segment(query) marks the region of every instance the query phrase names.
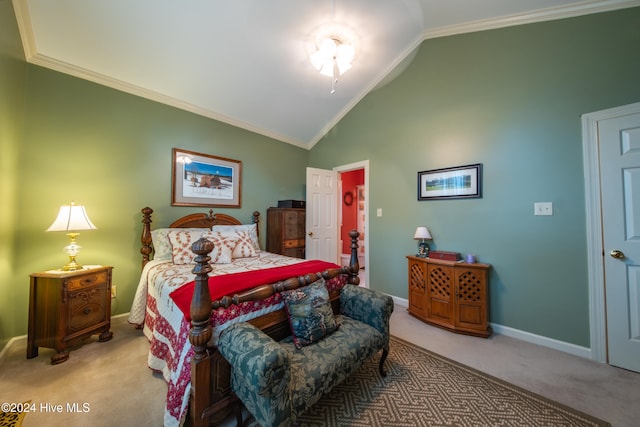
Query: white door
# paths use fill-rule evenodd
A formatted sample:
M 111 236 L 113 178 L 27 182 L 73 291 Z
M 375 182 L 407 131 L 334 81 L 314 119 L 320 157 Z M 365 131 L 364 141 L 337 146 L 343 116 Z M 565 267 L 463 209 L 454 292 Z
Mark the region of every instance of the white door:
M 640 372 L 640 112 L 598 121 L 598 138 L 600 151 L 604 263 L 608 353 L 609 364 Z
M 339 238 L 338 209 L 337 205 L 339 184 L 338 183 L 338 173 L 334 171 L 312 168 L 307 168 L 306 185 L 306 244 L 305 250 L 307 259 L 318 259 L 339 264 L 339 254 L 338 250 Z

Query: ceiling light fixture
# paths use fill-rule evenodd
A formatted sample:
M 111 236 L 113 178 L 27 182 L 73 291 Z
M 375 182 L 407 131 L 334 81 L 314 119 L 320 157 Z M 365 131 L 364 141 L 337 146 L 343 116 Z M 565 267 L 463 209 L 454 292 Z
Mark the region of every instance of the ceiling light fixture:
M 316 32 L 315 42 L 315 46 L 310 46 L 311 50 L 309 54 L 310 61 L 314 68 L 322 74 L 331 78 L 331 94 L 335 93 L 335 83 L 337 83 L 337 77 L 343 74 L 347 71 L 352 68 L 352 62 L 355 55 L 354 38 L 348 35 L 352 33 L 351 29 L 336 22 L 335 4 L 335 0 L 332 3 L 331 19 L 329 25 L 324 25 L 322 29 Z
M 331 77 L 332 85 L 331 93 L 335 93 L 334 83 L 337 83 L 337 76 L 342 75 L 352 67 L 352 62 L 355 55 L 355 48 L 345 39 L 337 35 L 329 35 L 321 40 L 316 51 L 310 55 L 310 60 L 313 66 L 323 75 Z

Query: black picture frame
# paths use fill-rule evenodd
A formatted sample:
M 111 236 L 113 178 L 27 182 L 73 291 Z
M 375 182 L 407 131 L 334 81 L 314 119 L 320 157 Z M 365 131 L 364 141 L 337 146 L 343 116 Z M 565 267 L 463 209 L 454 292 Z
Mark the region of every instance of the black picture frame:
M 422 171 L 418 172 L 417 176 L 418 180 L 418 191 L 417 195 L 418 201 L 454 199 L 482 198 L 482 164 L 476 164 Z

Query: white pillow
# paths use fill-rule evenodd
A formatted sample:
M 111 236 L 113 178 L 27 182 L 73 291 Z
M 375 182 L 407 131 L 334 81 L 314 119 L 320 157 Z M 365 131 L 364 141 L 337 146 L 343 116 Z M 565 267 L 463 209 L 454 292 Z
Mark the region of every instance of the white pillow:
M 162 228 L 151 231 L 152 242 L 154 250 L 154 254 L 153 259 L 159 261 L 172 260 L 172 246 L 169 237 L 169 232 L 178 229 L 174 228 Z M 204 232 L 210 230 L 206 228 L 186 228 L 181 230 L 183 230 Z
M 232 253 L 232 259 L 241 258 L 253 257 L 257 256 L 257 252 L 255 248 L 249 232 L 245 231 L 240 232 L 236 231 L 234 234 L 237 238 L 237 243 Z
M 250 238 L 256 251 L 260 251 L 259 242 L 257 232 L 257 224 L 247 224 L 243 225 L 214 225 L 212 228 L 213 231 L 230 232 L 241 232 L 245 231 L 249 233 Z
M 207 230 L 190 231 L 186 229 L 174 229 L 168 232 L 169 239 L 172 245 L 172 260 L 174 264 L 192 264 L 196 255 L 192 252 L 191 248 L 192 244 L 202 237 L 206 238 L 214 243 L 214 247 L 210 255 L 212 264 L 229 264 L 232 260 L 232 253 L 237 244 L 238 239 L 233 236 L 226 236 L 221 233 Z

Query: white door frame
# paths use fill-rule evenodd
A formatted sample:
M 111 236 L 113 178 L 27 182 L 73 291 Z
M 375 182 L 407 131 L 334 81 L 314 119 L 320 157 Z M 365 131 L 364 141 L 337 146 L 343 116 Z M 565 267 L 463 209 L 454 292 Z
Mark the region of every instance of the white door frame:
M 365 202 L 364 200 L 365 208 L 365 223 L 364 223 L 366 232 L 364 238 L 364 250 L 365 268 L 364 272 L 365 278 L 365 287 L 370 288 L 370 276 L 369 247 L 370 228 L 369 225 L 369 199 L 370 201 L 369 192 L 369 160 L 362 161 L 340 166 L 334 167 L 333 170 L 339 173 L 348 172 L 354 170 L 364 169 L 364 182 Z M 337 205 L 341 205 L 340 200 Z
M 601 189 L 598 135 L 598 121 L 626 115 L 640 113 L 640 102 L 628 105 L 582 115 L 583 163 L 584 167 L 586 219 L 587 248 L 590 325 L 590 337 L 591 359 L 602 363 L 607 363 L 607 352 L 604 263 L 603 230 L 600 193 Z

